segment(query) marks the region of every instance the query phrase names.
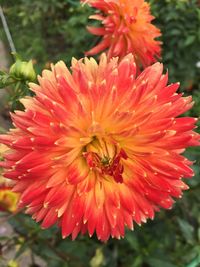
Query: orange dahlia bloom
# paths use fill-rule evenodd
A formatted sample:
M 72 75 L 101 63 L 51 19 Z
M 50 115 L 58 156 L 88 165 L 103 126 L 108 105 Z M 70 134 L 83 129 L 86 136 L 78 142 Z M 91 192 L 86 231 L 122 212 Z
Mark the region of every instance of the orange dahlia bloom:
M 101 21 L 103 27 L 88 27 L 89 32 L 95 35 L 102 36 L 102 39 L 99 44 L 86 53 L 88 55 L 93 55 L 98 53 L 107 49 L 107 53 L 109 58 L 117 56 L 121 58 L 129 53 L 133 53 L 136 57 L 136 61 L 140 66 L 141 64 L 145 67 L 155 62 L 157 57 L 160 57 L 160 42 L 154 39 L 161 35 L 160 30 L 150 23 L 155 18 L 150 13 L 150 4 L 142 0 L 85 0 L 81 1 L 90 4 L 94 8 L 98 9 L 102 12 L 89 17 Z
M 56 223 L 62 228 L 62 236 L 67 238 L 71 233 L 74 240 L 79 232 L 83 234 L 88 232 L 91 237 L 96 232 L 98 239 L 105 241 L 111 236 L 117 238 L 124 237 L 125 226 L 133 230 L 133 222 L 140 224 L 148 218 L 154 219 L 154 213 L 161 208 L 171 209 L 173 202 L 173 198 L 179 198 L 188 187 L 181 179 L 193 177 L 193 171 L 189 166 L 193 163 L 180 154 L 189 146 L 195 146 L 199 144 L 199 135 L 192 131 L 197 119 L 188 117 L 176 118 L 181 114 L 192 107 L 192 97 L 184 97 L 176 92 L 180 84 L 167 85 L 167 74 L 163 76 L 163 66 L 159 63 L 154 64 L 143 71 L 140 75 L 136 77 L 136 64 L 131 53 L 119 62 L 117 58 L 108 61 L 104 53 L 100 59 L 99 66 L 93 58 L 79 61 L 72 59 L 72 75 L 62 61 L 52 66 L 52 70 L 43 70 L 42 77 L 38 77 L 39 85 L 31 83 L 30 88 L 36 95 L 32 97 L 27 97 L 21 100 L 25 107 L 25 111 L 16 111 L 12 116 L 15 127 L 6 134 L 0 136 L 0 141 L 10 147 L 10 152 L 5 155 L 6 160 L 1 164 L 6 170 L 5 176 L 15 182 L 14 190 L 21 193 L 21 207 L 27 207 L 27 213 L 31 214 L 37 222 L 42 221 L 42 227 L 46 228 Z

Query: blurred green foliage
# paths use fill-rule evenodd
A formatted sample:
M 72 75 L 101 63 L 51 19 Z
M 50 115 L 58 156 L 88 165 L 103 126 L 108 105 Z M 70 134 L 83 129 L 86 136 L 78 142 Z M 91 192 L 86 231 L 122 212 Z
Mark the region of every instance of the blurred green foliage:
M 156 18 L 155 23 L 161 29 L 163 46 L 162 61 L 167 69 L 168 68 L 171 81 L 181 81 L 182 90 L 200 89 L 200 67 L 198 63 L 200 59 L 200 2 L 197 0 L 164 0 L 160 1 L 154 0 L 150 0 L 153 14 Z
M 196 161 L 194 168 L 196 176 L 186 182 L 190 185 L 190 190 L 184 193 L 183 198 L 177 201 L 173 210 L 158 213 L 154 221 L 150 221 L 141 227 L 136 226 L 134 232 L 128 230 L 124 240 L 110 240 L 104 244 L 100 243 L 95 237 L 80 236 L 74 243 L 70 239 L 62 240 L 60 232 L 56 227 L 44 231 L 28 216 L 19 214 L 9 219 L 15 230 L 14 237 L 0 236 L 0 242 L 12 241 L 18 248 L 15 260 L 29 248 L 37 255 L 44 259 L 48 267 L 169 267 L 200 267 L 200 261 L 200 152 L 196 147 L 186 151 L 186 156 L 190 159 Z M 68 65 L 73 55 L 78 58 L 83 56 L 84 52 L 94 45 L 98 40 L 87 32 L 85 27 L 88 23 L 88 17 L 93 11 L 87 6 L 81 7 L 78 0 L 1 0 L 18 53 L 25 59 L 29 60 L 31 58 L 35 60 L 38 72 L 45 67 L 49 68 L 49 63 L 63 58 Z M 196 0 L 150 0 L 152 11 L 156 18 L 153 22 L 162 30 L 163 54 L 163 61 L 169 72 L 170 81 L 181 81 L 181 89 L 187 93 L 192 93 L 196 104 L 188 114 L 199 118 L 200 108 L 200 67 L 196 67 L 200 61 L 200 3 Z M 37 266 L 34 262 L 29 267 Z
M 84 56 L 84 52 L 94 40 L 92 36 L 85 29 L 88 20 L 88 16 L 91 11 L 87 5 L 81 6 L 79 0 L 38 0 L 34 1 L 30 0 L 1 0 L 5 13 L 17 51 L 22 57 L 28 59 L 30 58 L 35 59 L 35 63 L 40 67 L 39 71 L 45 67 L 49 67 L 50 62 L 55 62 L 62 59 L 68 63 L 70 63 L 72 57 L 75 56 L 79 58 Z

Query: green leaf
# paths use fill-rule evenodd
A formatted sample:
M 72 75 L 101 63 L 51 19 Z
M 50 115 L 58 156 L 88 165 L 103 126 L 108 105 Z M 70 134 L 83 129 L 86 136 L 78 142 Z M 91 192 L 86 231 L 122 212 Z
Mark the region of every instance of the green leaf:
M 104 261 L 104 255 L 101 248 L 97 248 L 95 255 L 91 260 L 90 262 L 90 266 L 93 267 L 98 267 L 102 266 L 102 265 Z
M 135 233 L 128 231 L 126 234 L 126 239 L 131 247 L 132 248 L 136 251 L 139 251 L 140 249 L 139 243 L 137 237 L 136 238 Z
M 200 228 L 198 228 L 198 239 L 200 242 Z
M 132 265 L 130 266 L 133 267 L 141 267 L 142 263 L 143 263 L 143 259 L 142 256 L 138 255 L 140 256 L 137 256 L 136 259 L 135 257 L 133 261 L 134 261 Z
M 28 248 L 28 247 L 26 242 L 22 243 L 24 244 L 20 244 L 20 246 L 15 255 L 15 259 L 16 259 L 25 252 Z
M 194 44 L 194 42 L 196 38 L 197 37 L 193 35 L 189 35 L 186 39 L 184 43 L 184 46 L 188 46 L 192 44 L 193 42 Z
M 149 265 L 152 267 L 177 267 L 177 265 L 175 265 L 169 262 L 164 261 L 159 259 L 154 259 L 152 258 L 148 260 Z
M 198 256 L 198 257 L 194 259 L 191 263 L 190 263 L 185 267 L 199 267 L 200 261 L 200 256 Z
M 191 225 L 186 221 L 179 218 L 177 219 L 178 221 L 178 223 L 180 227 L 180 229 L 182 232 L 184 237 L 187 242 L 192 244 L 193 243 L 194 235 L 194 227 Z

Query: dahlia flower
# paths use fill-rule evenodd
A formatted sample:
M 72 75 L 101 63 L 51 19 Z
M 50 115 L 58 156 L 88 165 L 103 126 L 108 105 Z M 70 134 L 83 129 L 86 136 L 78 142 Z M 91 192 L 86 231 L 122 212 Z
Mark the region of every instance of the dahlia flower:
M 89 18 L 101 21 L 103 27 L 88 27 L 89 32 L 98 36 L 102 36 L 100 43 L 86 53 L 86 55 L 94 55 L 107 49 L 107 53 L 109 58 L 117 56 L 121 58 L 129 53 L 133 53 L 135 55 L 137 64 L 145 67 L 156 61 L 156 58 L 160 57 L 160 42 L 154 39 L 161 35 L 160 30 L 150 23 L 155 18 L 150 13 L 150 8 L 149 4 L 143 0 L 93 0 L 83 0 L 82 3 L 87 3 L 96 9 L 102 12 L 91 16 Z
M 192 97 L 184 97 L 176 92 L 179 87 L 179 83 L 167 85 L 168 77 L 162 74 L 163 68 L 162 64 L 157 63 L 147 68 L 136 77 L 136 65 L 132 54 L 128 55 L 118 63 L 118 58 L 109 59 L 103 54 L 98 65 L 94 59 L 72 60 L 72 75 L 62 61 L 52 66 L 50 71 L 45 69 L 38 79 L 39 85 L 30 82 L 30 89 L 35 93 L 35 97 L 27 97 L 21 100 L 25 108 L 25 111 L 16 111 L 12 116 L 15 128 L 10 130 L 7 134 L 0 136 L 0 142 L 10 147 L 9 153 L 5 154 L 5 161 L 1 163 L 5 170 L 5 176 L 14 181 L 15 185 L 13 189 L 21 194 L 20 207 L 27 207 L 27 211 L 37 222 L 42 221 L 42 227 L 47 228 L 54 224 L 58 224 L 62 229 L 62 236 L 66 237 L 71 234 L 74 240 L 79 233 L 83 234 L 88 232 L 91 237 L 95 232 L 99 240 L 106 241 L 110 237 L 119 238 L 124 236 L 125 227 L 133 229 L 135 223 L 140 224 L 149 218 L 153 219 L 155 212 L 162 208 L 168 209 L 172 207 L 175 198 L 181 197 L 182 191 L 189 188 L 181 179 L 192 177 L 194 173 L 190 167 L 192 163 L 181 154 L 186 147 L 199 145 L 199 135 L 192 131 L 195 126 L 197 119 L 189 117 L 177 117 L 193 106 Z
M 12 182 L 8 179 L 4 178 L 2 174 L 2 170 L 0 168 L 0 211 L 4 211 L 15 212 L 17 209 L 17 205 L 19 198 L 19 194 L 12 192 L 10 182 Z M 0 144 L 0 160 L 4 159 L 2 157 L 5 152 L 8 151 L 8 147 L 2 144 Z

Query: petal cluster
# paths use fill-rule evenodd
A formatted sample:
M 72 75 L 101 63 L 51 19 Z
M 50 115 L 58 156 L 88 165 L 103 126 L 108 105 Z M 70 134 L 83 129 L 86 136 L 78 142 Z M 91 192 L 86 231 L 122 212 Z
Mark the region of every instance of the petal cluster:
M 190 109 L 193 105 L 191 96 L 185 97 L 176 92 L 180 84 L 167 85 L 168 79 L 167 73 L 163 75 L 163 64 L 157 63 L 147 68 L 137 76 L 135 61 L 132 54 L 128 55 L 119 62 L 117 57 L 110 60 L 103 54 L 98 65 L 94 59 L 72 60 L 72 74 L 62 61 L 52 66 L 51 71 L 45 69 L 38 79 L 39 84 L 30 84 L 31 90 L 35 93 L 35 97 L 27 97 L 21 100 L 25 108 L 25 111 L 15 111 L 12 117 L 15 128 L 4 135 L 0 135 L 0 142 L 6 145 L 11 149 L 5 154 L 5 161 L 0 163 L 5 169 L 5 176 L 14 182 L 14 190 L 21 194 L 20 207 L 27 207 L 27 213 L 32 215 L 37 222 L 41 221 L 42 227 L 47 228 L 54 224 L 61 226 L 63 238 L 72 235 L 73 240 L 80 233 L 84 235 L 87 231 L 91 237 L 95 232 L 99 240 L 106 241 L 110 237 L 119 238 L 124 236 L 125 226 L 132 230 L 135 223 L 140 224 L 149 218 L 154 219 L 154 212 L 162 208 L 168 209 L 172 207 L 174 198 L 179 198 L 188 187 L 181 179 L 193 177 L 192 163 L 182 155 L 186 147 L 199 145 L 199 135 L 193 131 L 197 119 L 189 117 L 178 117 L 183 113 Z
M 92 55 L 97 54 L 107 49 L 107 54 L 109 58 L 117 56 L 121 58 L 129 53 L 133 53 L 135 56 L 137 64 L 145 67 L 155 62 L 156 58 L 160 57 L 161 48 L 160 47 L 161 43 L 155 39 L 161 35 L 160 30 L 150 22 L 155 18 L 151 15 L 149 3 L 142 0 L 85 0 L 81 2 L 87 3 L 101 12 L 91 16 L 90 18 L 100 21 L 103 25 L 100 27 L 88 27 L 89 32 L 98 36 L 102 36 L 101 41 L 94 47 L 85 54 L 88 55 Z
M 12 192 L 11 182 L 10 180 L 3 177 L 2 173 L 2 169 L 0 169 L 0 211 L 13 212 L 14 212 L 17 210 L 17 206 L 19 198 L 19 194 L 14 192 Z M 3 160 L 3 155 L 8 151 L 8 147 L 2 144 L 0 144 L 0 160 Z

